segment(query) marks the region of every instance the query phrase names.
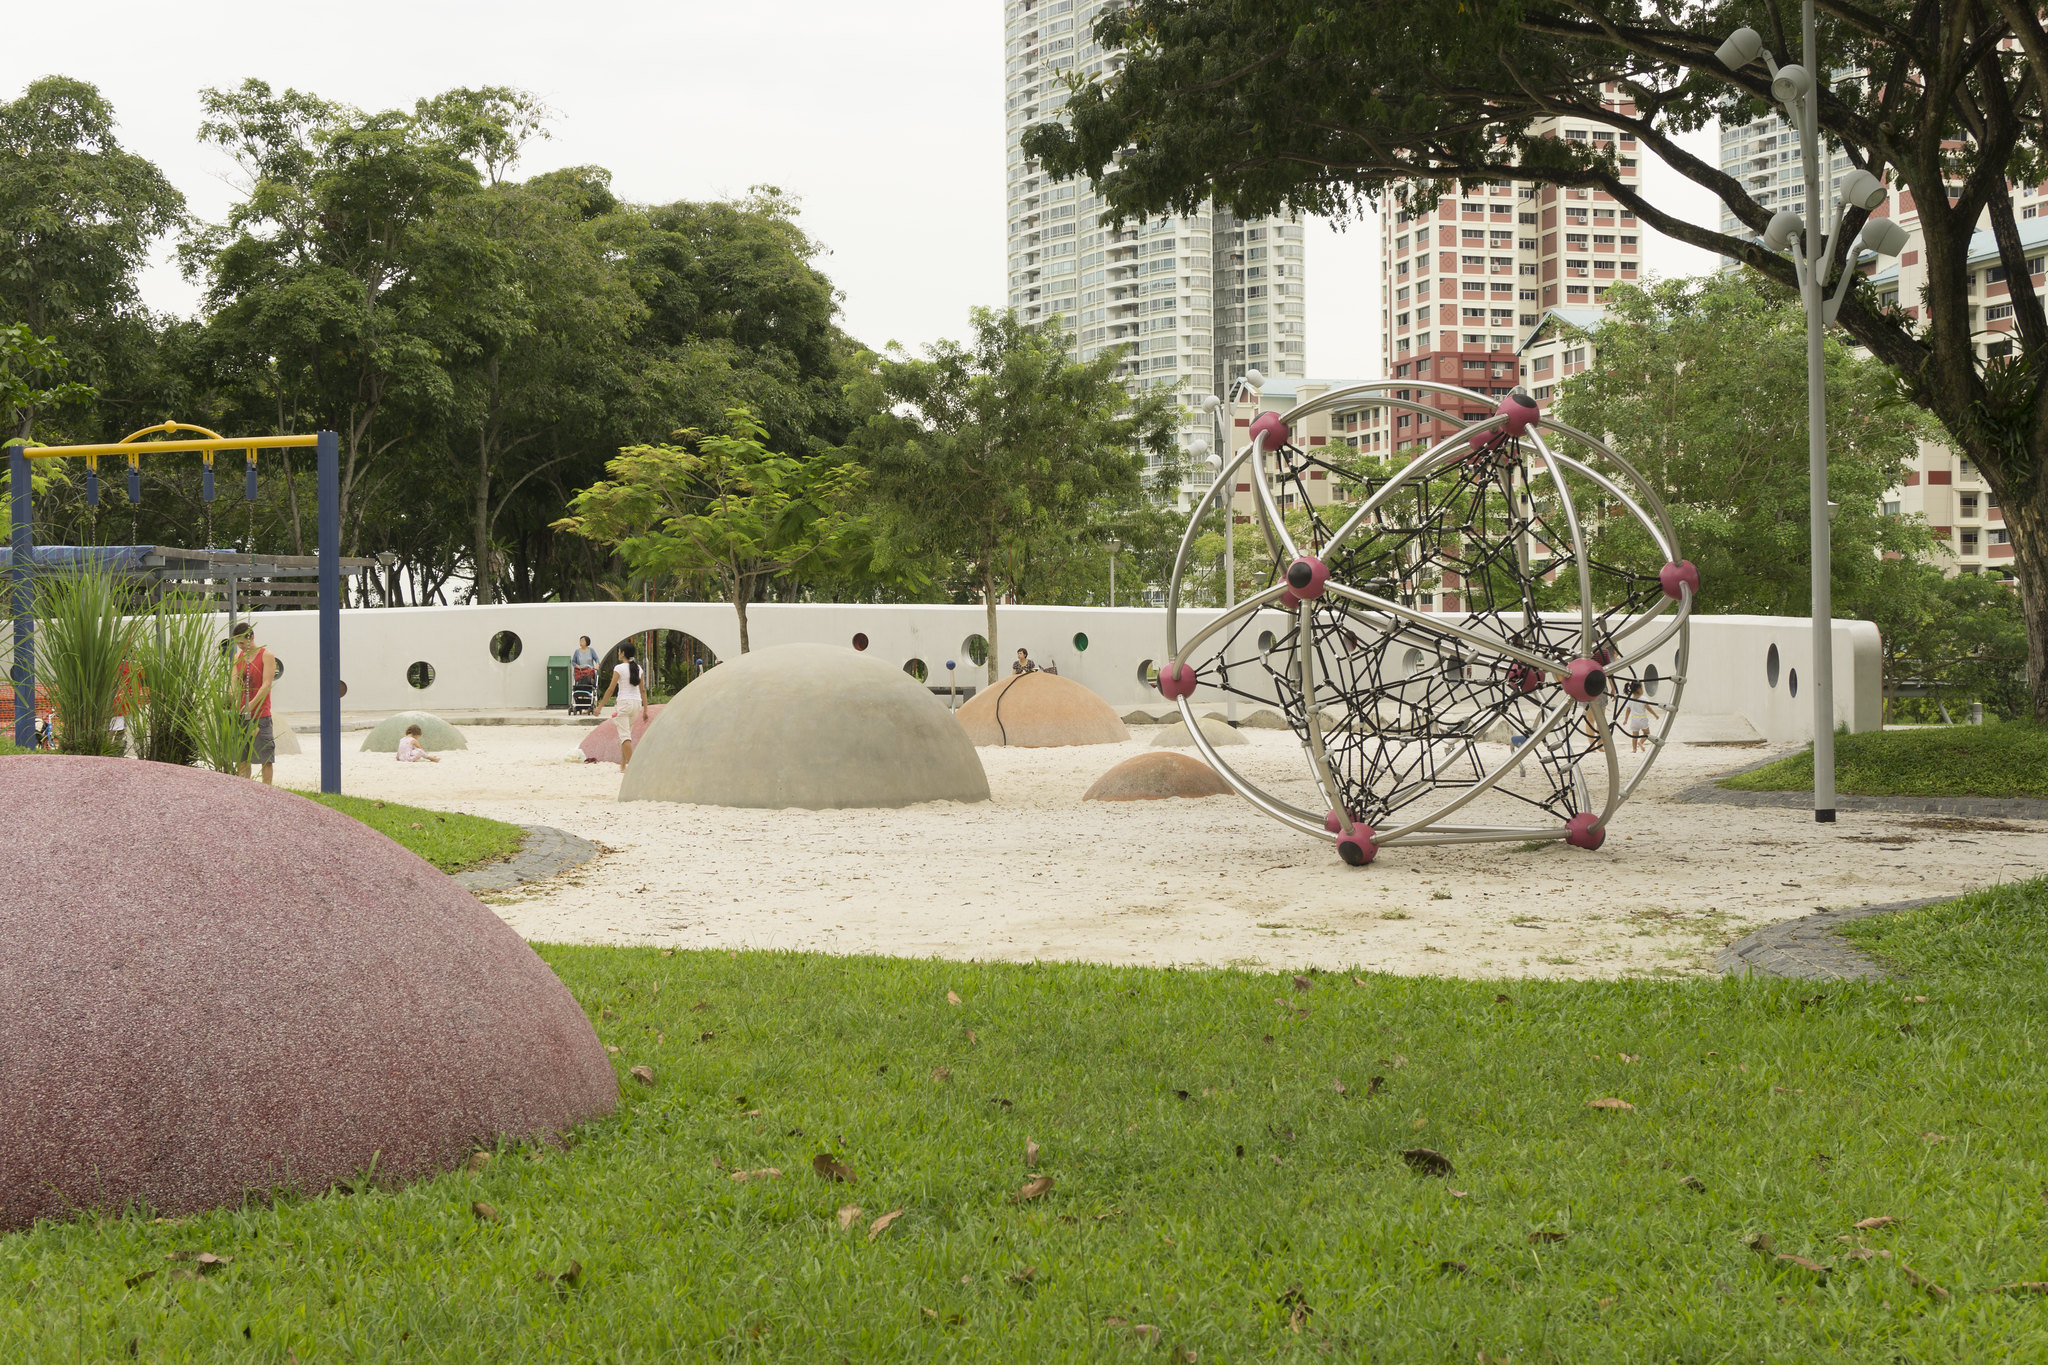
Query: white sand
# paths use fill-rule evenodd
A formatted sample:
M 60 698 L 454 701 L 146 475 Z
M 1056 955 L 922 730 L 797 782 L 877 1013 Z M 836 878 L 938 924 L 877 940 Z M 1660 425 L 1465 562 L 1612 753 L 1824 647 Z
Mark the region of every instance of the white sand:
M 570 830 L 609 850 L 586 867 L 490 900 L 513 927 L 531 940 L 781 949 L 985 959 L 1344 968 L 1482 976 L 1605 977 L 1711 971 L 1713 951 L 1759 924 L 1830 908 L 1948 894 L 2048 868 L 2048 824 L 1968 821 L 1959 829 L 1925 817 L 1845 812 L 1835 827 L 1817 826 L 1806 811 L 1672 803 L 1671 791 L 1767 755 L 1760 749 L 1671 746 L 1597 853 L 1551 844 L 1530 852 L 1512 844 L 1388 849 L 1367 869 L 1346 868 L 1327 844 L 1296 835 L 1237 798 L 1082 804 L 1080 794 L 1112 764 L 1148 749 L 1148 729 L 1126 744 L 1043 750 L 981 749 L 995 799 L 973 807 L 941 802 L 894 811 L 776 812 L 617 801 L 618 769 L 562 761 L 584 731 L 557 727 L 474 727 L 465 731 L 472 747 L 433 764 L 402 765 L 344 743 L 344 791 Z M 1252 746 L 1228 751 L 1249 775 L 1307 806 L 1312 800 L 1293 735 L 1245 730 Z M 278 761 L 280 783 L 317 787 L 317 743 Z

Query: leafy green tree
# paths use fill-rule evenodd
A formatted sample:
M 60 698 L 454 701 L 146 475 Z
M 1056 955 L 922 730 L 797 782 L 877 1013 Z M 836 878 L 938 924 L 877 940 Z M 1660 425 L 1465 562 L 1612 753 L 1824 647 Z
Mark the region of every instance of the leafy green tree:
M 149 328 L 137 298 L 135 278 L 152 242 L 181 223 L 185 201 L 153 163 L 122 148 L 114 134 L 114 109 L 94 85 L 54 75 L 33 81 L 16 100 L 0 104 L 0 284 L 0 322 L 19 322 L 67 355 L 74 376 L 103 396 L 116 393 L 148 348 Z M 25 438 L 42 404 L 32 399 L 13 405 L 7 434 Z
M 1328 4 L 1318 0 L 1137 0 L 1104 13 L 1091 36 L 1127 54 L 1116 75 L 1074 89 L 1059 123 L 1027 129 L 1022 145 L 1053 176 L 1089 175 L 1120 218 L 1187 210 L 1212 197 L 1246 217 L 1286 208 L 1343 216 L 1421 179 L 1425 195 L 1462 183 L 1512 178 L 1607 193 L 1649 227 L 1793 285 L 1793 262 L 1757 241 L 1774 209 L 1680 139 L 1718 117 L 1737 123 L 1775 109 L 1764 64 L 1727 69 L 1714 54 L 1737 25 L 1752 25 L 1780 64 L 1800 61 L 1796 16 L 1762 0 L 1683 5 L 1637 0 L 1463 0 L 1458 5 Z M 1982 469 L 2006 511 L 2027 613 L 2033 714 L 2048 721 L 2048 313 L 2031 271 L 2010 184 L 2040 181 L 2048 161 L 2048 11 L 2000 0 L 1884 0 L 1862 5 L 1820 0 L 1817 39 L 1828 72 L 1870 73 L 1822 82 L 1815 99 L 1824 143 L 1911 196 L 1922 221 L 1923 296 L 1890 308 L 1866 287 L 1852 292 L 1839 317 L 1849 336 L 1904 377 L 1910 395 Z M 1981 220 L 1989 226 L 2010 288 L 2016 330 L 2009 355 L 1980 355 L 1972 309 L 1972 241 Z M 1702 225 L 1711 219 L 1653 194 L 1656 177 L 1627 175 L 1623 162 L 1645 153 L 1725 203 L 1741 226 L 1731 235 Z M 1575 141 L 1537 133 L 1538 122 L 1560 116 L 1586 120 L 1635 141 Z M 1849 212 L 1836 251 L 1844 254 L 1865 213 Z
M 1171 456 L 1172 398 L 1161 390 L 1132 396 L 1113 375 L 1122 353 L 1113 350 L 1085 364 L 1068 361 L 1062 336 L 1024 324 L 1011 311 L 976 309 L 970 343 L 938 342 L 919 360 L 895 351 L 877 359 L 853 387 L 856 404 L 873 413 L 848 445 L 870 469 L 875 496 L 903 523 L 965 562 L 986 603 L 989 681 L 997 680 L 1000 658 L 996 605 L 1003 590 L 1029 585 L 1014 568 L 1019 553 L 1027 566 L 1045 543 L 1064 539 L 1104 500 L 1136 494 L 1143 485 L 1147 453 Z
M 726 433 L 680 432 L 681 443 L 630 447 L 607 465 L 611 478 L 580 492 L 556 527 L 616 548 L 636 574 L 666 578 L 709 577 L 737 611 L 741 654 L 750 650 L 747 609 L 772 581 L 839 557 L 858 558 L 866 549 L 865 529 L 854 505 L 864 475 L 857 465 L 795 458 L 769 449 L 766 428 L 747 410 L 728 412 Z
M 1882 588 L 1874 597 L 1870 616 L 1880 627 L 1884 650 L 1885 677 L 1888 684 L 1912 684 L 1925 689 L 1926 702 L 1887 703 L 1888 718 L 1939 714 L 1935 707 L 1980 701 L 2000 719 L 2015 720 L 2028 714 L 2025 625 L 2018 594 L 1999 578 L 1967 573 L 1947 578 L 1933 565 L 1893 559 L 1881 566 Z
M 1706 611 L 1797 616 L 1810 612 L 1810 581 L 1805 567 L 1810 505 L 1806 416 L 1807 349 L 1804 312 L 1784 290 L 1751 274 L 1730 273 L 1610 289 L 1606 316 L 1592 337 L 1595 364 L 1563 384 L 1556 409 L 1564 421 L 1607 438 L 1664 496 L 1685 554 L 1701 569 L 1700 605 Z M 1933 425 L 1901 394 L 1889 368 L 1830 339 L 1827 351 L 1831 499 L 1840 505 L 1833 523 L 1833 594 L 1837 614 L 1860 617 L 1873 610 L 1883 591 L 1882 554 L 1924 556 L 1934 545 L 1925 527 L 1881 513 L 1881 494 L 1902 482 L 1919 438 Z M 1632 517 L 1595 523 L 1595 551 L 1602 559 L 1654 569 L 1662 561 Z

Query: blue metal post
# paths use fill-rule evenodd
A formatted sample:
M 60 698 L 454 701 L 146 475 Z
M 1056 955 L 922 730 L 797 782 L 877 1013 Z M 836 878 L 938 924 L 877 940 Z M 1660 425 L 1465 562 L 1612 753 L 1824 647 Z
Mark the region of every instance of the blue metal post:
M 9 446 L 10 485 L 12 512 L 10 544 L 12 559 L 14 654 L 11 675 L 14 691 L 14 743 L 23 748 L 33 747 L 35 736 L 34 636 L 32 559 L 33 547 L 30 466 L 22 445 Z
M 321 431 L 317 441 L 319 629 L 319 673 L 321 736 L 321 792 L 335 795 L 341 791 L 340 702 L 339 684 L 340 626 L 339 616 L 340 600 L 339 555 L 340 523 L 338 462 L 338 435 L 332 431 Z

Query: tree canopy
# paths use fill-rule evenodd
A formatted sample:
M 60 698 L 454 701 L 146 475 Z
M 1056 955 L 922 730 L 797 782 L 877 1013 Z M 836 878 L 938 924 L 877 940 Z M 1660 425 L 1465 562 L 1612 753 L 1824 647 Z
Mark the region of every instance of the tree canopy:
M 1756 241 L 1772 214 L 1740 180 L 1685 148 L 1679 137 L 1717 118 L 1738 123 L 1771 111 L 1769 72 L 1759 63 L 1731 71 L 1714 54 L 1737 26 L 1752 25 L 1781 64 L 1800 61 L 1796 12 L 1758 0 L 1682 5 L 1663 0 L 1469 0 L 1431 7 L 1377 0 L 1338 6 L 1307 0 L 1134 0 L 1098 20 L 1095 41 L 1127 52 L 1119 72 L 1073 89 L 1063 119 L 1026 130 L 1022 145 L 1054 176 L 1088 175 L 1120 218 L 1186 210 L 1210 197 L 1249 217 L 1284 208 L 1343 216 L 1419 182 L 1425 194 L 1453 182 L 1515 178 L 1606 193 L 1667 236 L 1737 259 L 1783 285 L 1794 283 L 1793 262 Z M 1910 195 L 1922 225 L 1926 293 L 1910 315 L 1859 286 L 1839 316 L 1849 336 L 1903 376 L 1908 392 L 1980 466 L 2006 509 L 2026 604 L 2034 714 L 2048 720 L 2048 319 L 2028 266 L 2009 185 L 2040 180 L 2048 166 L 2048 13 L 2003 0 L 1816 0 L 1823 71 L 1850 73 L 1818 85 L 1818 126 L 1849 160 Z M 1731 236 L 1690 220 L 1622 170 L 1620 146 L 1543 136 L 1539 121 L 1567 115 L 1612 128 L 1727 205 L 1746 232 Z M 2017 331 L 2011 354 L 1987 357 L 1977 346 L 1969 290 L 1971 240 L 1981 221 L 1991 229 L 2011 290 Z M 1865 214 L 1850 211 L 1836 247 L 1843 256 Z

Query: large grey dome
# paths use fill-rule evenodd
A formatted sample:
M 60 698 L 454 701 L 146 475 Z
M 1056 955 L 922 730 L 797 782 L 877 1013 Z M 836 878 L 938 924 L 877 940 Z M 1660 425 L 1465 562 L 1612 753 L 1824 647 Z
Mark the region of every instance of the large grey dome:
M 659 800 L 733 807 L 819 809 L 893 807 L 940 799 L 968 802 L 989 800 L 989 785 L 973 744 L 942 702 L 906 674 L 848 648 L 799 643 L 759 650 L 719 664 L 678 693 L 637 744 L 620 790 L 620 800 Z

